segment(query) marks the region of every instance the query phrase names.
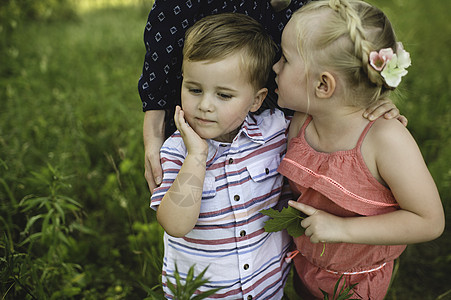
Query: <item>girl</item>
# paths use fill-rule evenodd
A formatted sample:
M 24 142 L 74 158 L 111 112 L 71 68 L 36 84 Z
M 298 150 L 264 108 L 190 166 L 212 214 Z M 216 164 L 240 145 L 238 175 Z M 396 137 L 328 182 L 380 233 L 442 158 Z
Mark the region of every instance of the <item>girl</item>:
M 394 31 L 387 17 L 378 9 L 362 1 L 331 0 L 310 2 L 294 14 L 282 34 L 282 58 L 274 66 L 280 106 L 294 110 L 295 114 L 290 127 L 288 151 L 278 170 L 289 179 L 294 193 L 300 195 L 297 202 L 290 201 L 290 205 L 308 215 L 301 224 L 305 229 L 305 235 L 295 239 L 298 254 L 294 258 L 297 273 L 308 291 L 307 297 L 323 298 L 322 290 L 333 295 L 334 285 L 343 274 L 348 285 L 359 283 L 353 288 L 354 295 L 362 299 L 383 299 L 389 285 L 394 260 L 403 252 L 406 244 L 429 241 L 440 236 L 444 228 L 444 213 L 437 189 L 414 139 L 399 121 L 380 118 L 373 122 L 361 117 L 364 110 L 396 88 L 410 63 L 409 55 L 396 40 Z

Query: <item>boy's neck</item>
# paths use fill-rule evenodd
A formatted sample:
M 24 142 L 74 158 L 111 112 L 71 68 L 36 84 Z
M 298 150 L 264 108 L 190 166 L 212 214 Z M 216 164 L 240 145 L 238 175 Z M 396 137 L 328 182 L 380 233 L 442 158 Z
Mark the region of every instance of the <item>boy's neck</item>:
M 232 143 L 235 137 L 236 137 L 242 126 L 242 123 L 239 127 L 220 137 L 212 139 L 215 141 L 225 143 Z

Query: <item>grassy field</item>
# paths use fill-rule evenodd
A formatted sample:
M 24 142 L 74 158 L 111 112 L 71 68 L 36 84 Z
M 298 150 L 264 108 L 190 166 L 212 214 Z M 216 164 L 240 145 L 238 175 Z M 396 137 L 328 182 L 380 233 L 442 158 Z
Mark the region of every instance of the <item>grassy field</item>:
M 99 1 L 102 5 L 85 5 L 71 18 L 56 18 L 45 21 L 14 20 L 0 27 L 0 156 L 0 296 L 4 299 L 143 299 L 160 293 L 161 248 L 161 230 L 148 206 L 149 194 L 143 175 L 142 119 L 141 104 L 137 91 L 137 81 L 141 71 L 144 53 L 142 37 L 150 4 L 140 0 L 135 4 L 109 6 L 107 1 Z M 451 10 L 451 1 L 430 2 L 418 0 L 374 0 L 370 2 L 384 9 L 391 18 L 406 49 L 411 52 L 413 63 L 402 85 L 402 96 L 397 105 L 410 121 L 408 127 L 417 140 L 440 191 L 449 223 L 451 204 L 451 63 L 449 52 L 451 45 L 451 26 L 446 13 Z M 448 226 L 443 236 L 433 242 L 409 246 L 399 260 L 399 267 L 386 299 L 451 299 L 451 231 Z

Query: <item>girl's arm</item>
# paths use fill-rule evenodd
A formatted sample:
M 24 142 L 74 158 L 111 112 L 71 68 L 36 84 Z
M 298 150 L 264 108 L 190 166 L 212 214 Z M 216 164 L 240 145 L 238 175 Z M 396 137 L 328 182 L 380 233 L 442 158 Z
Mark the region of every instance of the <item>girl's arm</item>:
M 444 229 L 444 213 L 439 194 L 432 177 L 429 172 L 416 142 L 404 126 L 396 120 L 389 121 L 381 119 L 376 122 L 366 138 L 365 143 L 368 142 L 362 150 L 366 149 L 365 160 L 369 157 L 375 159 L 377 169 L 381 177 L 392 191 L 400 207 L 397 211 L 377 216 L 345 218 L 337 217 L 309 206 L 290 201 L 290 205 L 311 216 L 300 223 L 306 228 L 305 235 L 310 236 L 311 242 L 340 242 L 366 244 L 408 244 L 428 241 L 439 237 Z
M 183 111 L 177 106 L 174 118 L 176 125 L 180 132 L 188 151 L 188 153 L 178 174 L 172 185 L 166 193 L 161 202 L 157 210 L 157 219 L 160 224 L 169 235 L 176 237 L 183 237 L 195 227 L 199 214 L 202 195 L 203 185 L 206 169 L 206 161 L 208 150 L 208 146 L 205 140 L 201 139 L 185 122 Z

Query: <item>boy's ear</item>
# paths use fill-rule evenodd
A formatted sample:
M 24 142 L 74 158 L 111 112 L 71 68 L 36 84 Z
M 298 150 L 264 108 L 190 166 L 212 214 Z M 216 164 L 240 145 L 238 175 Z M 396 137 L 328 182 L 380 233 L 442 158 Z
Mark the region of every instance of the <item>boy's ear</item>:
M 331 73 L 327 72 L 324 72 L 320 74 L 320 78 L 315 89 L 316 96 L 319 98 L 330 98 L 333 94 L 336 88 L 336 82 L 334 77 Z
M 262 88 L 255 94 L 254 101 L 250 109 L 250 112 L 255 112 L 259 109 L 262 104 L 268 93 L 268 89 L 266 88 Z

